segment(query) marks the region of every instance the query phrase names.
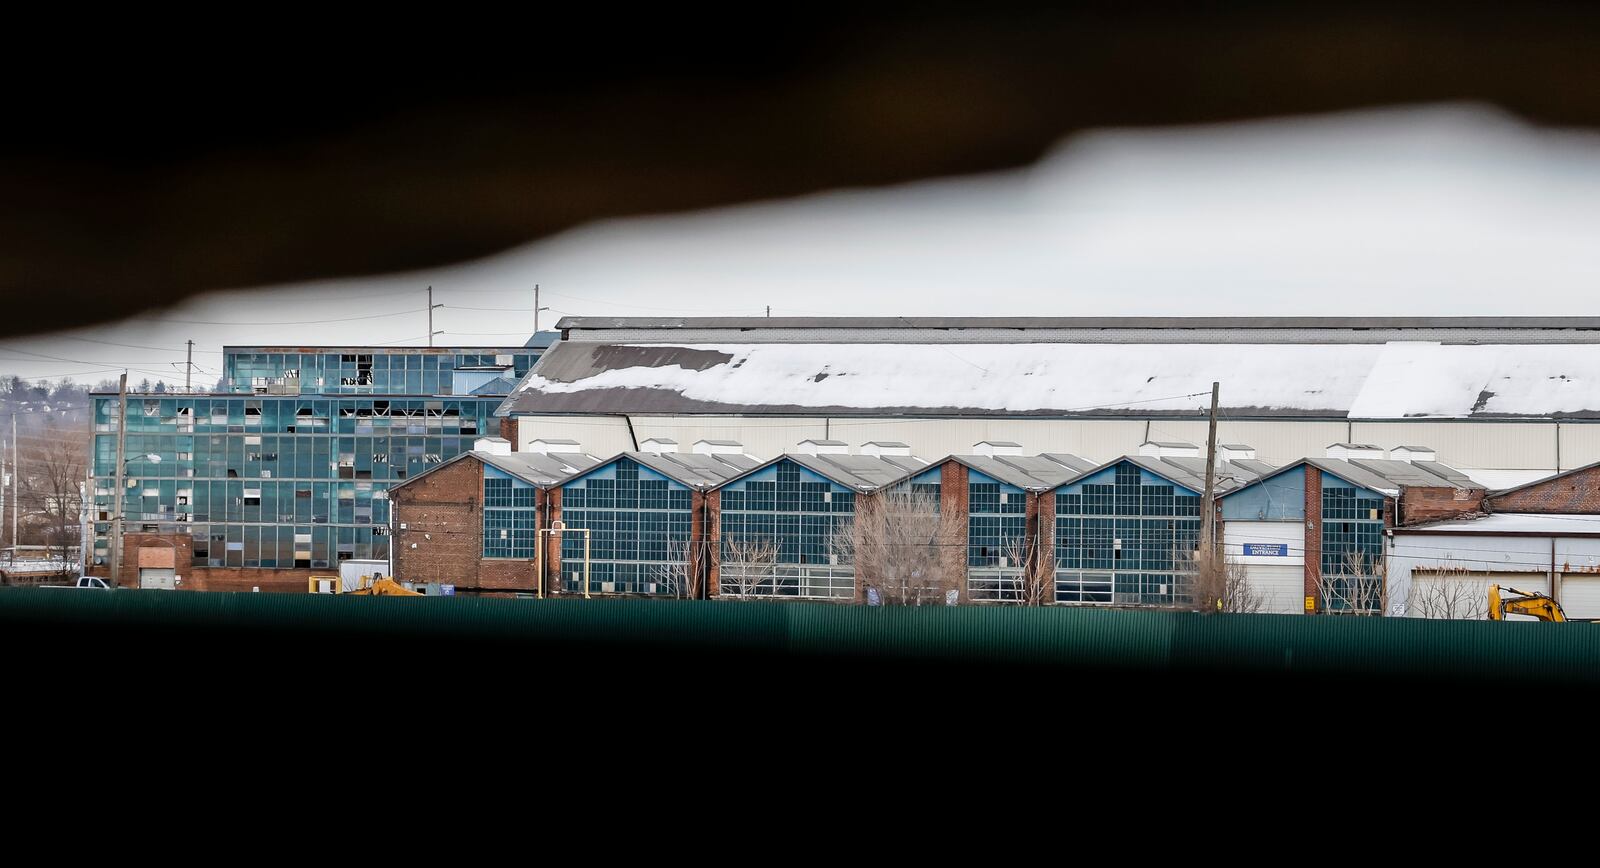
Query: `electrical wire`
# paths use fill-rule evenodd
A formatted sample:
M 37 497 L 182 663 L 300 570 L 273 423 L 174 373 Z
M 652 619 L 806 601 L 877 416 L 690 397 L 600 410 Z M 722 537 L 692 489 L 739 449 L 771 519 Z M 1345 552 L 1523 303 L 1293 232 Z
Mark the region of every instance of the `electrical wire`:
M 181 319 L 163 317 L 137 316 L 132 318 L 152 321 L 186 324 L 245 326 L 309 325 L 359 321 L 408 315 L 426 312 L 427 308 L 416 308 L 397 312 L 350 317 L 303 321 L 216 321 Z

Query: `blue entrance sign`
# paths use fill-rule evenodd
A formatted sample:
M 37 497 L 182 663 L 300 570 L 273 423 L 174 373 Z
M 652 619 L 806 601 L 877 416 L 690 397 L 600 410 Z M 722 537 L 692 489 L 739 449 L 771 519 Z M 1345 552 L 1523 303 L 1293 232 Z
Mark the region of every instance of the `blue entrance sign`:
M 1244 555 L 1249 556 L 1288 557 L 1288 544 L 1244 543 Z

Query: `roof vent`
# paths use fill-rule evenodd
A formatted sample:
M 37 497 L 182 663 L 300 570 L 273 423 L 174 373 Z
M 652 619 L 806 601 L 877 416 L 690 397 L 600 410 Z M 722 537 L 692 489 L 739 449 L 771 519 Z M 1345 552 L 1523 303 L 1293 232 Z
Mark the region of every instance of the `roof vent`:
M 862 455 L 873 456 L 895 456 L 908 457 L 912 454 L 909 445 L 901 442 L 887 441 L 871 441 L 862 445 L 860 451 Z
M 737 441 L 725 440 L 709 440 L 703 439 L 695 442 L 692 447 L 693 453 L 708 455 L 722 455 L 743 454 L 743 445 Z
M 1008 441 L 992 441 L 986 440 L 975 443 L 973 449 L 975 454 L 988 457 L 1003 456 L 1021 456 L 1023 452 L 1020 444 Z
M 1386 457 L 1385 452 L 1381 447 L 1371 444 L 1343 443 L 1336 443 L 1328 446 L 1326 452 L 1326 457 L 1332 459 L 1374 459 L 1381 460 Z
M 1218 449 L 1218 458 L 1224 461 L 1253 460 L 1257 459 L 1257 452 L 1255 448 L 1247 445 L 1233 444 L 1219 444 Z
M 474 442 L 473 450 L 477 451 L 500 455 L 508 455 L 512 452 L 510 443 L 507 439 L 495 436 L 477 438 Z
M 1435 450 L 1427 447 L 1413 446 L 1397 446 L 1389 452 L 1390 459 L 1407 463 L 1416 462 L 1437 462 L 1437 454 Z
M 667 438 L 649 438 L 641 442 L 641 451 L 657 454 L 670 453 L 676 453 L 678 449 L 677 441 Z
M 1193 444 L 1173 441 L 1168 442 L 1154 441 L 1147 441 L 1139 446 L 1139 456 L 1162 458 L 1195 458 L 1201 456 L 1201 448 Z
M 802 454 L 810 455 L 835 454 L 849 454 L 849 445 L 843 441 L 807 439 L 800 442 L 797 446 L 797 450 Z
M 576 454 L 581 453 L 581 447 L 577 440 L 540 438 L 530 441 L 528 452 L 542 454 Z

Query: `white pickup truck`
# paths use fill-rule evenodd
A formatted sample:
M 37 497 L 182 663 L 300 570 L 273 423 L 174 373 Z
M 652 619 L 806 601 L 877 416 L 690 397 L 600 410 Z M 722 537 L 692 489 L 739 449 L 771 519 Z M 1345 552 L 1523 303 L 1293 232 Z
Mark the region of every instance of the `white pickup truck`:
M 90 589 L 107 590 L 111 589 L 104 579 L 94 576 L 77 576 L 73 585 L 41 585 L 40 588 L 77 589 Z

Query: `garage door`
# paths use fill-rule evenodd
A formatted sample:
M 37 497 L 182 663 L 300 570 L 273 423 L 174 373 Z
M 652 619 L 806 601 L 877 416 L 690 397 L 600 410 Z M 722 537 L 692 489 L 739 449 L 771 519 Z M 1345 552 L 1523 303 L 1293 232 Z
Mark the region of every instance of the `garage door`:
M 157 568 L 143 567 L 139 569 L 140 589 L 158 589 L 175 590 L 175 570 L 171 568 Z
M 1414 570 L 1411 575 L 1412 587 L 1405 607 L 1411 617 L 1450 619 L 1487 619 L 1487 593 L 1490 583 L 1530 593 L 1549 594 L 1549 582 L 1547 573 L 1498 572 L 1469 572 Z M 1506 620 L 1536 621 L 1531 616 L 1511 615 Z
M 1249 564 L 1244 566 L 1246 581 L 1251 591 L 1263 598 L 1262 612 L 1293 614 L 1303 614 L 1304 569 L 1302 565 L 1277 565 Z
M 1600 619 L 1600 576 L 1585 574 L 1563 574 L 1560 586 L 1560 602 L 1567 617 L 1575 619 Z

